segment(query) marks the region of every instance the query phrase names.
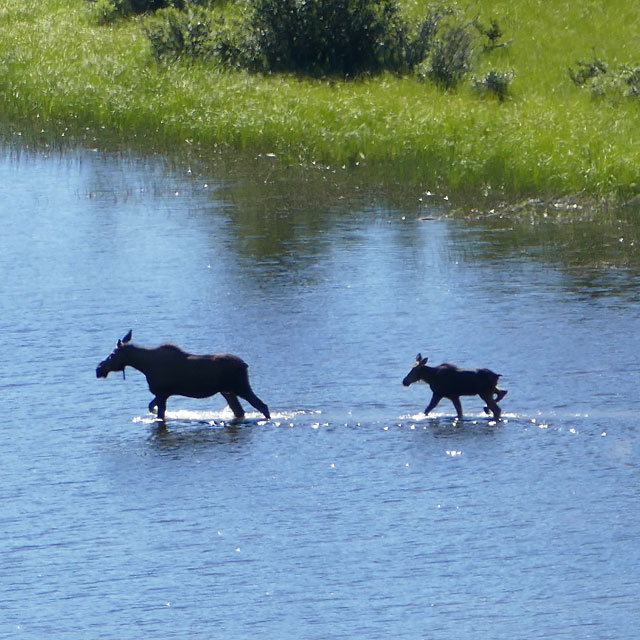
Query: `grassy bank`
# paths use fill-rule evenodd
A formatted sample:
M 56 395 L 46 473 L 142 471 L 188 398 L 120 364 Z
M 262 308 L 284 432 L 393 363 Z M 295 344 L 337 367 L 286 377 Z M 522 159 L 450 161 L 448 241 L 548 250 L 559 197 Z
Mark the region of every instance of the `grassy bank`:
M 496 16 L 510 45 L 481 56 L 476 73 L 480 75 L 493 68 L 516 73 L 506 101 L 479 96 L 468 81 L 448 93 L 428 82 L 389 74 L 350 82 L 307 79 L 288 75 L 263 76 L 221 71 L 204 63 L 156 64 L 139 18 L 100 27 L 91 19 L 91 5 L 81 0 L 3 0 L 0 17 L 0 118 L 41 128 L 49 135 L 62 135 L 66 129 L 98 135 L 116 133 L 126 141 L 134 137 L 160 147 L 198 146 L 204 151 L 230 147 L 278 155 L 284 162 L 316 162 L 340 167 L 366 164 L 377 168 L 391 181 L 410 181 L 432 190 L 455 189 L 480 193 L 490 190 L 511 196 L 580 194 L 590 197 L 631 198 L 640 192 L 640 99 L 611 94 L 597 99 L 572 84 L 566 69 L 595 54 L 613 64 L 640 65 L 640 16 L 631 3 L 620 0 L 552 3 L 545 0 L 478 0 L 467 12 L 487 20 Z

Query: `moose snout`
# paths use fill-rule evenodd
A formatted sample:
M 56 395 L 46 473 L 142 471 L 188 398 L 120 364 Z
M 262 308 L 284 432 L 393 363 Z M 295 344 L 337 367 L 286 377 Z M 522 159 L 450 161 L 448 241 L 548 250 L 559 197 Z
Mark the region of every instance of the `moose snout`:
M 97 367 L 96 372 L 96 377 L 99 378 L 106 378 L 107 376 L 107 372 L 103 369 L 102 364 Z
M 408 378 L 409 377 L 405 377 L 402 382 L 403 385 L 406 386 L 410 386 L 411 382 Z

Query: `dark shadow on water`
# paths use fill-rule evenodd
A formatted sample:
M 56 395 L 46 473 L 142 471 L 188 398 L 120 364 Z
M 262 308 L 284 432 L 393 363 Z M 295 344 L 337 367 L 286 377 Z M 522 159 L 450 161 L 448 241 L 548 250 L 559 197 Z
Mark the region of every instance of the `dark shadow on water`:
M 461 420 L 454 416 L 432 416 L 416 420 L 412 419 L 401 424 L 415 430 L 421 429 L 431 431 L 435 437 L 445 437 L 456 434 L 468 433 L 472 433 L 476 434 L 481 433 L 493 434 L 498 430 L 507 427 L 512 420 L 511 418 L 502 418 L 496 421 L 493 417 L 475 416 L 464 416 Z
M 152 423 L 148 442 L 158 451 L 162 453 L 170 453 L 179 450 L 197 449 L 212 446 L 246 445 L 252 438 L 255 428 L 261 428 L 266 421 L 254 418 L 224 420 L 186 419 L 162 421 L 157 420 Z

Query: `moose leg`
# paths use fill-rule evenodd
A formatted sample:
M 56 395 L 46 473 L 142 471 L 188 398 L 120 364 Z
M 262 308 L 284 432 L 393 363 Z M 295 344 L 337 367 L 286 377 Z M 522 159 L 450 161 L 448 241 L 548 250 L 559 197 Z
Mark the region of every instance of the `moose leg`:
M 489 410 L 493 413 L 494 419 L 498 420 L 501 415 L 501 410 L 493 398 L 493 392 L 488 393 L 479 395 L 486 403 L 485 411 L 487 414 Z M 504 397 L 505 393 L 500 397 Z
M 242 418 L 246 415 L 236 395 L 230 392 L 222 392 L 222 394 L 234 414 L 235 418 Z
M 438 404 L 442 398 L 442 396 L 440 396 L 435 393 L 433 393 L 432 397 L 429 404 L 425 410 L 425 415 L 428 415 Z
M 257 397 L 253 391 L 249 388 L 239 395 L 246 400 L 256 409 L 264 415 L 267 420 L 271 418 L 270 413 L 268 406 Z
M 158 400 L 157 397 L 154 397 L 152 401 L 149 403 L 148 408 L 149 412 L 153 413 L 158 404 Z
M 495 398 L 494 401 L 496 404 L 509 392 L 506 390 L 500 389 L 496 386 L 495 388 L 491 394 L 492 398 L 495 394 Z M 484 412 L 488 414 L 490 411 L 489 405 L 484 407 Z
M 463 418 L 463 414 L 461 402 L 459 396 L 454 396 L 450 398 L 456 410 L 458 419 L 462 419 Z

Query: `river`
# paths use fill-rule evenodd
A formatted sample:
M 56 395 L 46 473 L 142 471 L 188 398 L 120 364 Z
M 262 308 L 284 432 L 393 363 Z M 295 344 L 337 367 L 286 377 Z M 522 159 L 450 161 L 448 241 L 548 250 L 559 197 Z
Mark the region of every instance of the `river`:
M 401 198 L 335 178 L 331 170 L 312 184 L 280 177 L 275 160 L 263 158 L 247 171 L 197 170 L 159 158 L 77 149 L 48 152 L 11 145 L 0 149 L 0 334 L 2 338 L 0 492 L 0 636 L 8 638 L 160 638 L 397 639 L 635 638 L 640 607 L 640 356 L 640 261 L 637 254 L 638 226 L 630 213 L 610 212 L 605 223 L 570 209 L 544 216 L 448 216 L 444 199 L 409 189 Z M 165 429 L 145 409 L 151 398 L 143 376 L 133 370 L 96 380 L 95 367 L 130 328 L 135 343 L 150 346 L 169 340 L 196 354 L 229 350 L 248 361 L 253 389 L 271 407 L 271 421 L 253 413 L 235 423 L 223 399 L 170 398 Z M 422 413 L 431 395 L 426 385 L 401 386 L 418 352 L 437 362 L 490 368 L 501 374 L 503 420 L 496 423 L 484 415 L 480 398 L 463 398 L 463 421 L 445 399 L 427 419 Z

